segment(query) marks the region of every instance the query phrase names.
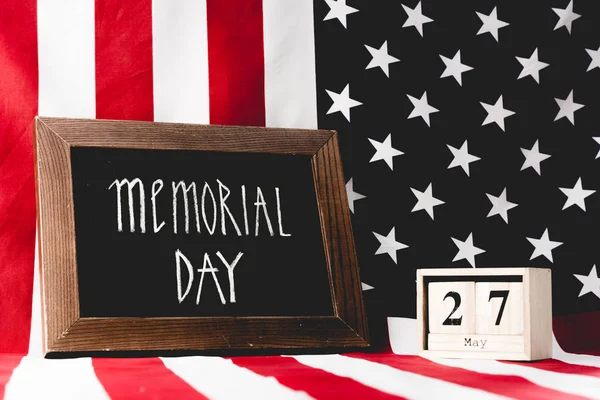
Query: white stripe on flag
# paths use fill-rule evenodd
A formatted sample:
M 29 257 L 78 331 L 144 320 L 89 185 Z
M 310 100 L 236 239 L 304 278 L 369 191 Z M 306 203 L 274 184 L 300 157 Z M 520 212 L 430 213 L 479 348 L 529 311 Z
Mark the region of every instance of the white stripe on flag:
M 39 82 L 39 102 L 38 115 L 47 116 L 92 118 L 96 116 L 95 105 L 95 39 L 94 0 L 64 0 L 60 1 L 46 0 L 38 0 L 37 5 Z
M 32 301 L 32 312 L 30 332 L 30 337 L 28 353 L 29 356 L 43 356 L 43 334 L 41 300 L 40 271 L 39 267 L 38 246 L 38 235 L 39 233 L 36 227 L 36 233 L 34 251 L 34 275 Z
M 316 77 L 315 64 L 314 25 L 313 1 L 297 1 L 263 0 L 263 20 L 265 75 L 265 103 L 266 125 L 273 127 L 306 128 L 317 129 Z
M 161 122 L 209 123 L 208 51 L 206 0 L 152 0 L 153 53 L 154 119 Z
M 50 400 L 54 399 L 61 400 L 79 399 L 94 400 L 104 400 L 109 398 L 103 387 L 96 377 L 90 358 L 50 360 L 36 357 L 24 357 L 19 365 L 13 372 L 5 388 L 5 400 L 16 399 L 41 399 Z
M 384 392 L 399 396 L 415 399 L 449 398 L 451 392 L 451 398 L 470 399 L 506 399 L 506 397 L 496 395 L 476 389 L 474 389 L 400 370 L 381 364 L 375 363 L 365 360 L 336 355 L 303 355 L 293 357 L 298 361 L 308 366 L 321 369 L 336 375 L 353 379 L 363 384 Z
M 387 317 L 389 339 L 392 351 L 396 354 L 414 355 L 418 353 L 417 334 L 417 320 L 412 318 L 392 317 Z
M 568 353 L 563 350 L 558 343 L 555 337 L 553 335 L 553 358 L 571 364 L 575 364 L 594 367 L 600 368 L 600 357 L 598 356 L 579 354 Z
M 491 374 L 520 376 L 540 386 L 577 395 L 585 396 L 596 399 L 600 399 L 600 379 L 595 377 L 572 374 L 567 374 L 543 370 L 535 368 L 531 368 L 524 365 L 508 364 L 492 360 L 450 359 L 432 358 L 426 357 L 437 364 L 466 369 L 472 371 Z
M 202 394 L 212 399 L 291 399 L 306 400 L 311 398 L 308 394 L 290 389 L 282 385 L 274 377 L 263 377 L 249 370 L 235 365 L 232 361 L 217 357 L 192 356 L 194 357 L 160 358 L 168 368 Z

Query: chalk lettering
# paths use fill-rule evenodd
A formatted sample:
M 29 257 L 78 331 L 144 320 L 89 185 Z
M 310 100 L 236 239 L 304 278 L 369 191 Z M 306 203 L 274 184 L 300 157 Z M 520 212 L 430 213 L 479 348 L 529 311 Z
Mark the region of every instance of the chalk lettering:
M 195 280 L 194 269 L 189 259 L 178 249 L 175 252 L 175 260 L 177 287 L 177 297 L 180 304 L 183 302 L 190 292 Z M 216 273 L 220 269 L 214 268 L 210 257 L 208 253 L 204 253 L 203 267 L 196 271 L 200 273 L 200 277 L 196 299 L 196 304 L 199 305 L 204 282 L 204 275 L 210 272 L 218 292 L 221 303 L 227 304 Z M 234 272 L 236 266 L 244 254 L 240 251 L 230 264 L 221 253 L 217 251 L 216 255 L 220 259 L 227 269 L 230 292 L 230 303 L 236 303 Z M 187 269 L 187 283 L 183 285 L 183 269 Z M 185 267 L 182 266 L 182 260 Z
M 228 276 L 230 287 L 230 303 L 236 303 L 235 291 L 234 274 L 234 269 L 236 265 L 243 255 L 240 251 L 234 260 L 231 264 L 227 262 L 220 252 L 215 253 L 221 260 L 226 267 L 228 271 Z
M 275 189 L 276 194 L 277 210 L 278 222 L 279 228 L 279 232 L 280 236 L 284 237 L 288 237 L 292 235 L 290 234 L 284 233 L 283 230 L 282 216 L 281 209 L 281 205 L 280 198 L 279 189 L 277 186 Z
M 211 272 L 214 281 L 218 291 L 220 298 L 222 304 L 226 304 L 226 301 L 221 289 L 220 285 L 215 272 L 218 272 L 218 269 L 214 268 L 213 267 L 209 257 L 208 253 L 205 253 L 204 256 L 203 268 L 198 270 L 201 274 L 200 281 L 197 294 L 196 302 L 197 306 L 200 302 L 200 298 L 203 285 L 204 276 L 206 272 Z M 207 265 L 211 267 L 207 268 Z
M 219 180 L 217 180 L 219 187 L 220 208 L 221 214 L 221 230 L 223 235 L 226 235 L 225 219 L 225 215 L 226 211 L 239 237 L 242 235 L 240 230 L 231 212 L 226 204 L 226 201 L 230 194 L 230 190 Z M 227 193 L 224 196 L 223 190 Z
M 199 233 L 206 232 L 210 235 L 214 235 L 219 219 L 220 231 L 225 237 L 228 233 L 226 225 L 230 225 L 237 236 L 250 235 L 250 226 L 254 222 L 254 235 L 258 237 L 262 224 L 267 224 L 263 229 L 263 234 L 273 236 L 288 237 L 292 236 L 292 232 L 285 232 L 284 222 L 285 218 L 283 210 L 284 199 L 279 187 L 274 188 L 274 201 L 267 202 L 263 190 L 257 185 L 256 190 L 256 201 L 252 203 L 255 207 L 254 221 L 249 220 L 247 189 L 246 185 L 240 185 L 240 197 L 232 196 L 233 191 L 220 180 L 216 179 L 218 187 L 218 197 L 209 182 L 204 182 L 200 199 L 196 182 L 176 181 L 171 181 L 172 201 L 167 203 L 161 202 L 161 206 L 168 204 L 172 205 L 173 234 L 190 234 L 192 207 L 195 220 L 195 232 Z M 123 232 L 123 220 L 124 216 L 123 205 L 123 187 L 127 185 L 129 221 L 129 231 L 134 233 L 138 228 L 142 233 L 146 233 L 146 203 L 145 190 L 151 188 L 150 205 L 152 209 L 152 224 L 151 233 L 158 233 L 167 225 L 166 221 L 160 218 L 159 195 L 167 184 L 161 179 L 154 180 L 148 188 L 140 178 L 115 180 L 106 188 L 110 190 L 115 186 L 117 207 L 116 214 L 118 232 Z M 274 227 L 270 216 L 276 213 L 278 227 Z M 241 200 L 241 208 L 233 207 L 234 199 Z M 136 227 L 135 215 L 139 211 L 139 228 Z M 238 222 L 243 218 L 243 230 Z M 185 225 L 183 230 L 181 226 L 182 219 Z M 201 223 L 206 229 L 201 231 Z M 200 210 L 202 214 L 202 223 L 200 216 Z M 243 213 L 239 216 L 240 208 Z M 181 216 L 183 206 L 183 216 Z
M 273 228 L 271 224 L 266 206 L 267 204 L 264 199 L 264 197 L 260 187 L 257 187 L 257 196 L 256 201 L 254 204 L 256 208 L 255 221 L 255 236 L 258 236 L 259 230 L 260 210 L 262 206 L 263 211 L 267 224 L 270 236 L 274 236 Z
M 249 231 L 248 218 L 246 200 L 246 194 L 245 185 L 241 185 L 242 200 L 244 219 L 245 233 L 247 237 L 249 235 Z
M 188 192 L 192 191 L 194 205 L 194 209 L 196 220 L 196 228 L 198 233 L 200 233 L 199 211 L 198 206 L 197 194 L 196 185 L 193 181 L 189 186 L 183 181 L 177 182 L 179 183 L 172 182 L 173 202 L 173 229 L 175 234 L 177 234 L 177 195 L 181 187 L 183 192 L 183 196 L 185 217 L 185 232 L 189 234 L 189 215 Z
M 217 209 L 215 196 L 207 182 L 205 182 L 202 193 L 202 198 L 201 202 L 202 206 L 202 214 L 205 225 L 210 235 L 213 235 L 216 227 L 217 217 Z M 206 210 L 205 201 L 207 189 L 210 194 L 212 200 L 212 204 L 213 208 L 212 207 L 213 217 L 212 226 L 209 226 L 206 215 Z
M 145 195 L 143 183 L 138 177 L 130 181 L 127 179 L 122 179 L 120 182 L 117 178 L 108 188 L 109 191 L 115 185 L 117 194 L 116 198 L 117 204 L 117 224 L 119 233 L 123 231 L 121 201 L 121 189 L 126 183 L 128 187 L 128 199 L 130 223 L 130 232 L 135 232 L 134 204 L 133 191 L 134 186 L 138 184 L 140 199 L 139 201 L 140 205 L 140 228 L 142 233 L 145 233 Z
M 153 217 L 153 225 L 154 233 L 155 233 L 159 232 L 161 228 L 162 229 L 165 224 L 164 220 L 158 227 L 157 224 L 156 199 L 156 197 L 163 187 L 163 181 L 160 179 L 158 179 L 153 182 L 152 187 L 152 194 L 151 198 Z M 160 184 L 159 188 L 157 190 L 156 188 L 156 184 Z
M 178 294 L 178 300 L 180 304 L 187 296 L 192 286 L 194 272 L 191 264 L 189 260 L 183 255 L 178 248 L 175 253 L 176 263 L 177 290 Z M 187 268 L 189 277 L 185 293 L 182 294 L 181 275 L 181 265 L 180 260 L 183 260 Z

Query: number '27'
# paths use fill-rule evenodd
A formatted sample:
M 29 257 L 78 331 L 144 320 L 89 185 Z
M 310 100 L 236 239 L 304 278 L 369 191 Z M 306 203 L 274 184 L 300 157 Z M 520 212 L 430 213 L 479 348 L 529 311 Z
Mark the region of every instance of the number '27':
M 462 316 L 456 318 L 452 318 L 452 316 L 457 310 L 461 304 L 461 299 L 460 294 L 454 291 L 450 291 L 443 298 L 444 302 L 448 297 L 454 301 L 454 306 L 451 312 L 442 324 L 448 326 L 460 326 L 462 322 Z M 504 312 L 507 300 L 509 294 L 509 290 L 491 290 L 488 301 L 494 298 L 502 298 L 502 302 L 494 325 L 500 325 L 501 320 Z

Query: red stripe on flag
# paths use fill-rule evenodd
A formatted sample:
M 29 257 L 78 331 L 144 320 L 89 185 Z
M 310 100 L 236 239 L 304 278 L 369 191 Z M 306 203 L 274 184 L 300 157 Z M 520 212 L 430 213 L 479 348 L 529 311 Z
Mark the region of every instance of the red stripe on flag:
M 262 0 L 207 0 L 207 21 L 210 105 L 210 123 L 215 124 L 265 126 L 265 118 L 263 22 Z
M 341 377 L 322 370 L 309 367 L 302 364 L 293 358 L 289 357 L 269 356 L 255 357 L 236 357 L 230 359 L 238 366 L 243 367 L 265 377 L 274 377 L 283 385 L 291 389 L 308 393 L 312 397 L 319 399 L 396 399 L 403 398 L 382 392 L 362 384 L 350 378 Z
M 600 368 L 591 366 L 571 364 L 555 359 L 550 359 L 533 362 L 528 362 L 526 363 L 503 361 L 504 363 L 521 365 L 532 368 L 561 373 L 583 375 L 600 378 Z
M 405 371 L 475 389 L 479 389 L 492 393 L 518 399 L 539 399 L 543 398 L 554 399 L 584 399 L 585 397 L 570 394 L 539 386 L 520 376 L 488 374 L 471 371 L 465 369 L 441 365 L 421 357 L 390 354 L 368 354 L 357 353 L 344 355 L 382 364 Z
M 584 312 L 571 315 L 554 317 L 553 320 L 553 331 L 558 343 L 565 352 L 573 353 L 595 355 L 600 356 L 600 340 L 598 340 L 600 329 L 600 311 Z
M 127 359 L 93 358 L 92 363 L 97 377 L 111 399 L 150 399 L 154 400 L 161 399 L 208 399 L 167 368 L 159 358 L 137 358 Z
M 103 119 L 153 120 L 152 17 L 152 0 L 143 0 L 126 2 L 117 0 L 95 0 L 96 103 L 96 118 Z
M 28 349 L 31 318 L 35 232 L 35 195 L 34 188 L 32 124 L 38 108 L 38 80 L 36 0 L 2 0 L 0 6 L 0 216 L 0 353 L 26 353 Z
M 22 356 L 18 355 L 2 355 L 0 358 L 0 399 L 4 398 L 6 384 L 7 384 L 15 368 L 18 366 L 22 359 Z

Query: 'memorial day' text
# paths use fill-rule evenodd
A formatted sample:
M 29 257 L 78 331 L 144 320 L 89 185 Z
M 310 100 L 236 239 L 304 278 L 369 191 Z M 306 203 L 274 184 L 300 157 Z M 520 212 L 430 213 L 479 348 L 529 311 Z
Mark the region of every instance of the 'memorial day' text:
M 214 235 L 216 231 L 224 235 L 247 236 L 259 236 L 259 233 L 271 236 L 289 237 L 293 234 L 284 232 L 280 192 L 278 187 L 274 187 L 275 204 L 267 204 L 263 191 L 258 185 L 251 191 L 247 191 L 246 186 L 242 184 L 236 192 L 236 200 L 231 199 L 232 191 L 221 180 L 216 179 L 216 187 L 211 187 L 206 181 L 201 187 L 194 182 L 172 181 L 170 185 L 170 195 L 162 193 L 165 185 L 162 179 L 155 179 L 150 185 L 145 185 L 140 178 L 128 179 L 114 180 L 107 189 L 116 191 L 116 228 L 118 232 L 124 232 L 123 223 L 123 196 L 127 195 L 127 212 L 129 223 L 129 232 L 134 233 L 156 234 L 168 228 L 169 222 L 157 217 L 159 201 L 172 207 L 170 226 L 174 234 L 188 234 L 192 233 Z M 195 304 L 200 304 L 200 300 L 205 274 L 210 273 L 212 277 L 222 304 L 227 304 L 216 273 L 220 270 L 214 267 L 209 254 L 205 252 L 202 269 L 194 270 L 190 261 L 180 250 L 175 249 L 175 269 L 177 285 L 177 300 L 181 304 L 191 291 L 197 271 L 199 277 Z M 227 261 L 220 251 L 215 254 L 226 268 L 229 285 L 229 303 L 236 303 L 234 269 L 244 254 L 240 251 L 232 261 Z M 152 213 L 151 227 L 146 226 L 146 201 L 149 196 Z M 241 214 L 234 217 L 228 202 L 238 201 L 241 208 Z M 184 217 L 184 227 L 178 226 L 178 217 L 182 212 Z M 187 272 L 187 283 L 183 284 L 184 278 L 183 270 Z M 248 205 L 248 197 L 256 200 Z M 190 228 L 190 220 L 194 224 Z M 138 221 L 136 225 L 136 214 Z

